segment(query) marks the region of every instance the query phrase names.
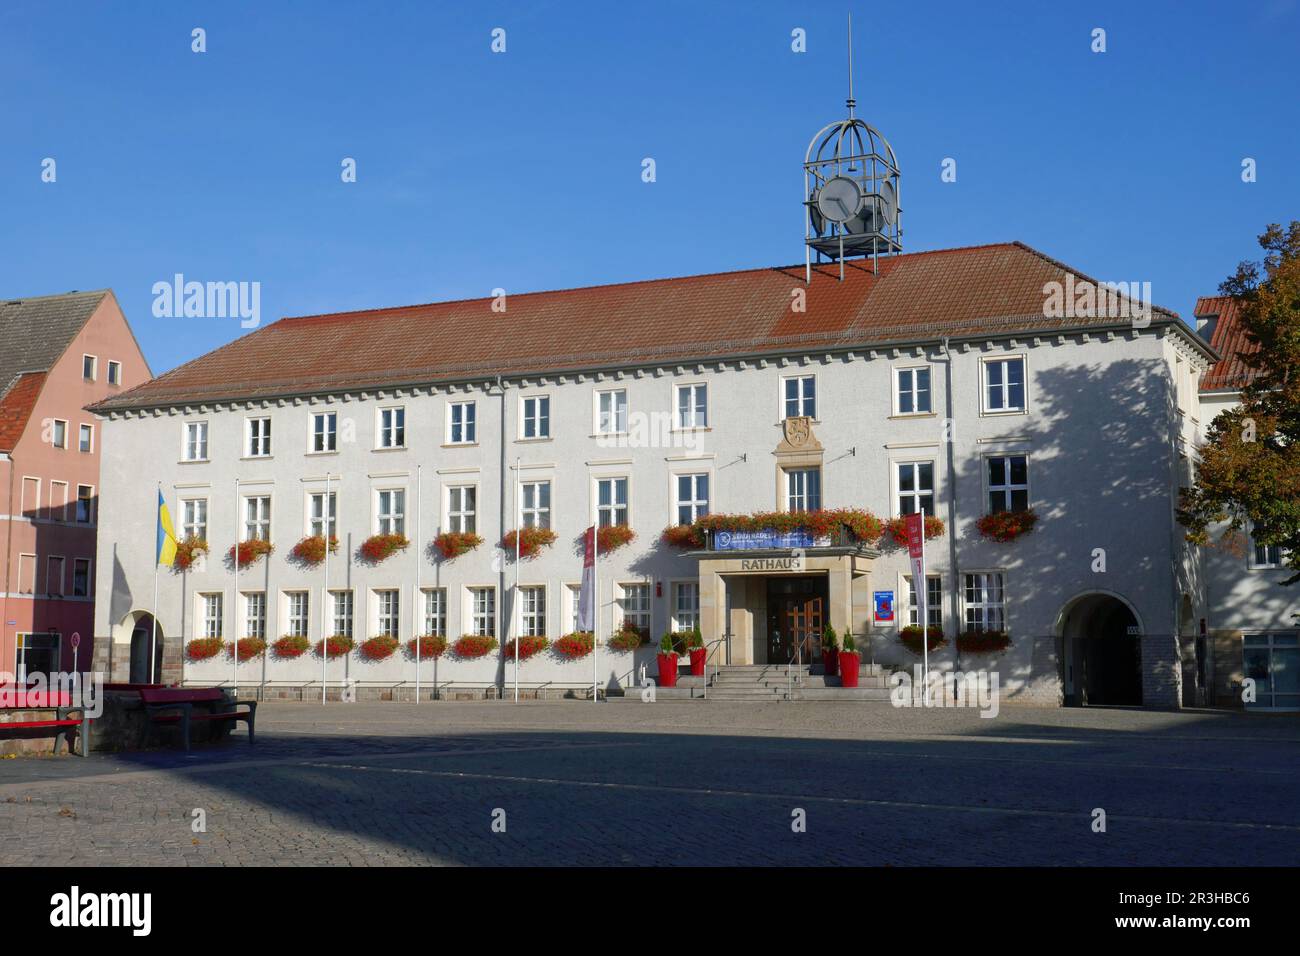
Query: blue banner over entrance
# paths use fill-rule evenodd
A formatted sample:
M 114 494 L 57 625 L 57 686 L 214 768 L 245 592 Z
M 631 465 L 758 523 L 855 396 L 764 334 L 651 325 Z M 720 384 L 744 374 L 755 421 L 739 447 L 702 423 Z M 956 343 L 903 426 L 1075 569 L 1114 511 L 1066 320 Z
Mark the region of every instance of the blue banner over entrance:
M 713 545 L 715 550 L 747 550 L 808 548 L 814 546 L 814 537 L 806 531 L 779 532 L 772 529 L 758 531 L 716 531 L 713 536 Z

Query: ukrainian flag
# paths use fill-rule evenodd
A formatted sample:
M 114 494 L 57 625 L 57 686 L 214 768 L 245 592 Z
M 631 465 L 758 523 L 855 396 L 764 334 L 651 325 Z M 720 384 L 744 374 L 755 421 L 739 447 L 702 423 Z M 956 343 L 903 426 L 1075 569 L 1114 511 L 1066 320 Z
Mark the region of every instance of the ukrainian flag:
M 165 502 L 160 489 L 158 495 L 157 547 L 157 564 L 171 566 L 175 559 L 177 541 L 168 509 Z

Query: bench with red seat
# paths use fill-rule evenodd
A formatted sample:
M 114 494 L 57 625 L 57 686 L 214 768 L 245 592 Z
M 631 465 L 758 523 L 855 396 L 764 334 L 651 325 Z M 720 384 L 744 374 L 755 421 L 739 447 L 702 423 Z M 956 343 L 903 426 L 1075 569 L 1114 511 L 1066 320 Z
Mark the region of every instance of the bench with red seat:
M 34 710 L 53 710 L 57 716 L 53 719 L 46 718 L 13 720 L 0 720 L 0 730 L 55 728 L 68 728 L 55 733 L 53 753 L 58 753 L 60 737 L 66 737 L 69 753 L 73 752 L 72 739 L 76 727 L 79 731 L 80 755 L 84 757 L 89 751 L 91 727 L 91 720 L 85 707 L 73 704 L 71 692 L 60 690 L 31 690 L 13 685 L 2 685 L 0 689 L 0 716 L 9 711 Z M 81 716 L 74 718 L 70 715 L 75 712 Z
M 254 729 L 256 702 L 231 700 L 221 688 L 183 688 L 141 687 L 139 692 L 146 715 L 145 736 L 152 725 L 180 725 L 184 750 L 190 750 L 190 727 L 192 721 L 244 721 L 248 727 L 250 745 L 254 743 Z M 241 704 L 249 709 L 242 711 L 236 710 Z M 206 709 L 196 710 L 195 705 Z

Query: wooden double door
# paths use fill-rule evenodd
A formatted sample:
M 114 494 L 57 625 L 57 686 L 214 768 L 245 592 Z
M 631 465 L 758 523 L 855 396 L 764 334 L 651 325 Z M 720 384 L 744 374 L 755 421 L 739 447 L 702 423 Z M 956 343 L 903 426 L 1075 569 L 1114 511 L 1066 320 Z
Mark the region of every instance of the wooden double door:
M 794 660 L 809 664 L 815 658 L 820 659 L 820 637 L 827 620 L 827 580 L 825 576 L 792 576 L 769 578 L 767 582 L 767 631 L 768 635 L 767 664 L 784 664 Z

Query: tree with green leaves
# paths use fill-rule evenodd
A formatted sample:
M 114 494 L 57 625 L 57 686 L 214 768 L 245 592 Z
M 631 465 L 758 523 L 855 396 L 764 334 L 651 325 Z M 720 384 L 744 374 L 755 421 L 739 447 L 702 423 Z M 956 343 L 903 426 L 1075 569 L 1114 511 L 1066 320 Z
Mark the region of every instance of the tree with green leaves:
M 1211 544 L 1211 534 L 1222 526 L 1221 539 L 1249 532 L 1259 544 L 1279 546 L 1290 574 L 1282 583 L 1288 586 L 1300 581 L 1300 221 L 1292 221 L 1287 228 L 1271 223 L 1258 240 L 1265 253 L 1262 262 L 1241 262 L 1235 273 L 1220 285 L 1220 292 L 1237 300 L 1241 327 L 1255 350 L 1243 352 L 1241 359 L 1254 375 L 1242 389 L 1240 405 L 1218 415 L 1209 427 L 1194 487 L 1180 489 L 1179 520 L 1187 529 L 1187 540 L 1200 545 Z

